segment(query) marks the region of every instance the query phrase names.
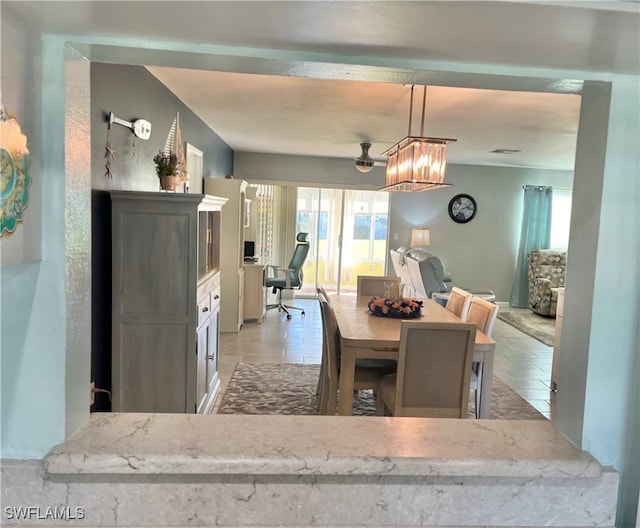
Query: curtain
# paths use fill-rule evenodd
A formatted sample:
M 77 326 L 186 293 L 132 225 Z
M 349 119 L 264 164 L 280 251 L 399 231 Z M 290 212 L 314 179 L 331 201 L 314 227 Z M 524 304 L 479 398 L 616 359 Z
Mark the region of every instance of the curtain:
M 340 234 L 342 227 L 342 190 L 336 189 L 322 189 L 322 195 L 329 197 L 329 207 L 327 221 L 327 236 L 328 244 L 324 280 L 333 283 L 338 283 L 338 272 L 340 256 L 340 249 L 338 243 Z
M 551 186 L 524 186 L 524 201 L 522 223 L 519 246 L 510 303 L 511 307 L 528 308 L 529 289 L 528 278 L 528 255 L 533 249 L 549 249 L 551 226 L 552 192 Z
M 274 237 L 274 260 L 271 264 L 277 265 L 281 267 L 287 267 L 290 261 L 294 251 L 296 243 L 297 213 L 297 187 L 281 186 L 275 188 L 274 199 L 274 232 L 278 233 L 278 237 Z M 293 290 L 282 290 L 282 299 L 293 299 L 295 295 Z

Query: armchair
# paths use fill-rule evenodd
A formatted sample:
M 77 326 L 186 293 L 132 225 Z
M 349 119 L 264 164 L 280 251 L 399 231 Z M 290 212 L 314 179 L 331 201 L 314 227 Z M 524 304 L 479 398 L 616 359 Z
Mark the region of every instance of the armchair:
M 439 257 L 420 249 L 411 249 L 405 257 L 413 288 L 420 297 L 431 298 L 433 293 L 446 292 L 450 291 L 451 287 L 451 276 L 445 271 L 443 262 Z
M 291 319 L 290 309 L 300 310 L 303 316 L 305 313 L 304 309 L 296 306 L 284 304 L 282 300 L 282 290 L 286 290 L 301 289 L 303 282 L 303 273 L 302 269 L 310 248 L 309 243 L 307 239 L 308 233 L 301 232 L 296 236 L 297 243 L 293 255 L 287 268 L 275 266 L 267 266 L 267 269 L 271 271 L 265 281 L 266 287 L 271 288 L 273 293 L 277 295 L 276 303 L 268 305 L 266 309 L 278 308 L 279 311 L 284 311 L 287 315 L 287 319 Z
M 556 318 L 556 313 L 559 288 L 564 286 L 566 263 L 566 251 L 562 251 L 546 249 L 539 249 L 531 252 L 528 257 L 529 304 L 530 309 L 535 313 L 545 316 Z

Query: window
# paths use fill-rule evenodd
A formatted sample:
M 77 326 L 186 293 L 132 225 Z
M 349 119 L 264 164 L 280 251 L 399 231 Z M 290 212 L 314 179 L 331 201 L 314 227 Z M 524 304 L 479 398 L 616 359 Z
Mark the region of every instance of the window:
M 371 219 L 372 215 L 368 214 L 355 214 L 354 217 L 353 236 L 354 240 L 367 240 L 370 238 L 371 226 Z
M 550 249 L 566 250 L 568 246 L 572 200 L 572 191 L 563 189 L 552 189 L 552 196 L 551 232 L 550 241 Z

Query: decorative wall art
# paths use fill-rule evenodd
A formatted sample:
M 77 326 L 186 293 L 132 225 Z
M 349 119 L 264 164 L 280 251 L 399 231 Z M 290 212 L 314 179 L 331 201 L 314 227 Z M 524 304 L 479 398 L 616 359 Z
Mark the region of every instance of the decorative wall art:
M 24 214 L 29 202 L 29 188 L 31 184 L 30 169 L 30 160 L 26 136 L 22 134 L 20 124 L 14 117 L 7 114 L 4 106 L 0 104 L 0 167 L 1 171 L 0 180 L 1 218 L 0 237 L 13 234 L 18 224 L 22 222 Z
M 151 133 L 151 123 L 143 119 L 139 119 L 132 121 L 127 121 L 117 117 L 113 112 L 109 112 L 105 118 L 108 124 L 106 148 L 105 156 L 107 160 L 105 164 L 105 176 L 108 180 L 113 178 L 113 170 L 112 161 L 115 160 L 115 151 L 112 147 L 111 138 L 111 125 L 115 123 L 130 129 L 134 136 L 132 146 L 135 157 L 135 137 L 145 140 L 149 140 Z
M 164 148 L 161 152 L 166 156 L 175 155 L 177 159 L 177 168 L 175 180 L 175 187 L 169 190 L 177 190 L 177 186 L 181 188 L 182 192 L 187 193 L 189 188 L 189 176 L 185 152 L 185 147 L 182 138 L 179 119 L 179 113 L 177 113 L 173 121 L 166 140 Z M 163 188 L 161 183 L 161 190 Z

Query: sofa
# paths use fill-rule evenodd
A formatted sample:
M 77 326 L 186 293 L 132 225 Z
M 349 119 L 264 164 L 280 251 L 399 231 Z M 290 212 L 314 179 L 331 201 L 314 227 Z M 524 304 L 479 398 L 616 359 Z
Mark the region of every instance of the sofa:
M 529 305 L 533 312 L 543 316 L 555 318 L 556 314 L 559 288 L 564 287 L 566 264 L 566 251 L 546 249 L 540 249 L 530 252 L 528 258 Z
M 390 250 L 390 254 L 395 273 L 401 278 L 401 282 L 408 286 L 413 290 L 410 295 L 416 295 L 423 298 L 431 298 L 432 293 L 448 292 L 451 288 L 451 276 L 445 271 L 443 261 L 436 256 L 421 249 L 402 247 Z

